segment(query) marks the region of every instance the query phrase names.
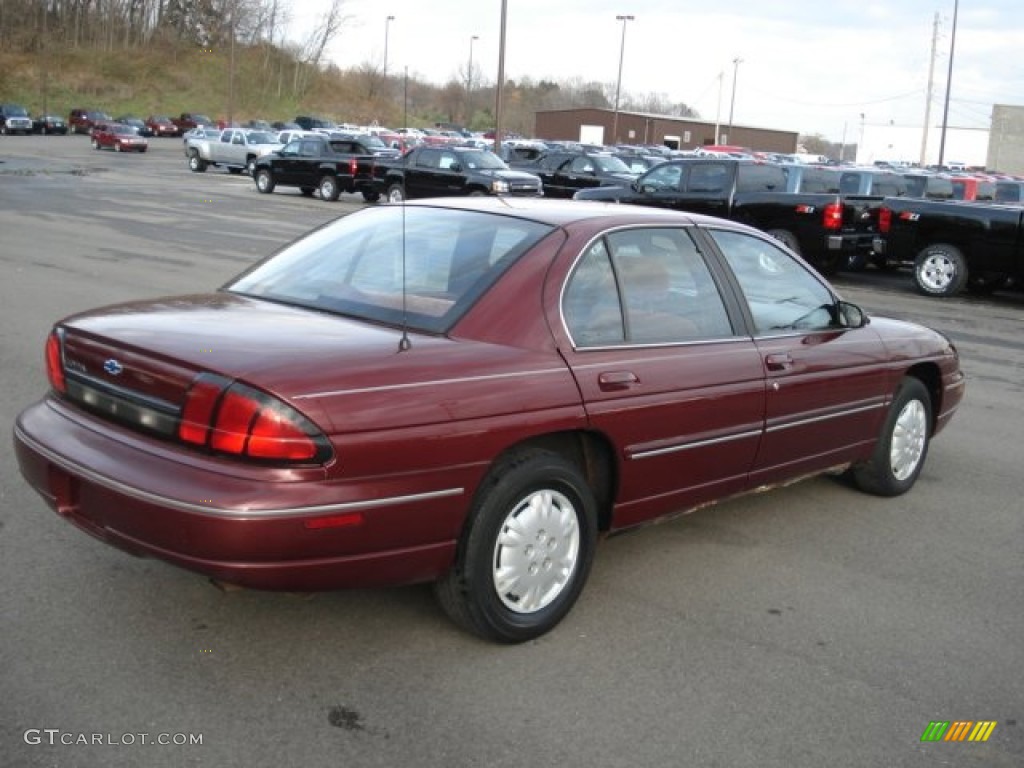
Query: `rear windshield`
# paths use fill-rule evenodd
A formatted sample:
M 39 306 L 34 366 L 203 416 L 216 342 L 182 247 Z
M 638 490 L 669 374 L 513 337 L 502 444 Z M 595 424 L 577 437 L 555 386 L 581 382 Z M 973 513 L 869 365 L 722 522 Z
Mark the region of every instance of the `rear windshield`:
M 484 292 L 532 245 L 553 230 L 547 225 L 502 215 L 469 211 L 422 207 L 382 206 L 350 214 L 298 240 L 225 287 L 228 291 L 388 324 L 435 333 L 445 333 Z

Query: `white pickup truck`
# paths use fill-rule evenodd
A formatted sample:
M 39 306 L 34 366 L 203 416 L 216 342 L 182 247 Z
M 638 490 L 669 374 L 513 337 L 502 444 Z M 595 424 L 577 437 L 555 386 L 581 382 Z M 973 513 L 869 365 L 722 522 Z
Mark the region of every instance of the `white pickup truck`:
M 236 174 L 244 171 L 251 175 L 256 161 L 259 157 L 282 147 L 275 133 L 256 130 L 230 128 L 222 131 L 197 131 L 185 139 L 185 152 L 190 170 L 197 173 L 205 171 L 209 166 L 223 166 L 230 172 Z

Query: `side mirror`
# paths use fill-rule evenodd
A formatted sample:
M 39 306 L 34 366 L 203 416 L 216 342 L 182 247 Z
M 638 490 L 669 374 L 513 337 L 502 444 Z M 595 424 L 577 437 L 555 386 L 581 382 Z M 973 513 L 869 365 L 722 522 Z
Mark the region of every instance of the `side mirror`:
M 839 323 L 843 327 L 856 329 L 866 326 L 869 322 L 869 318 L 865 312 L 857 305 L 844 301 L 839 301 L 837 307 Z
M 448 170 L 457 173 L 463 171 L 461 163 L 453 162 L 448 166 Z

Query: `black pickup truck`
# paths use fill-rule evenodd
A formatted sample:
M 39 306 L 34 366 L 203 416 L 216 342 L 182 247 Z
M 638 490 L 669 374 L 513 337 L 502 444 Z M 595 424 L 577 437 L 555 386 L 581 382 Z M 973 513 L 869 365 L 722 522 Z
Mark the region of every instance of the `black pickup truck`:
M 896 197 L 884 199 L 879 222 L 879 232 L 872 247 L 892 261 L 913 264 L 914 281 L 919 291 L 926 295 L 940 297 L 954 296 L 965 288 L 975 293 L 988 293 L 1012 282 L 1019 285 L 1024 281 L 1024 210 L 1020 206 Z
M 407 199 L 444 196 L 489 195 L 542 196 L 541 180 L 535 175 L 510 169 L 499 157 L 488 150 L 456 146 L 421 146 L 412 149 L 396 161 L 378 160 L 373 170 L 374 191 L 377 196 L 384 195 L 389 202 L 401 202 Z
M 325 135 L 307 134 L 294 139 L 279 150 L 260 157 L 254 164 L 253 175 L 257 189 L 262 193 L 272 193 L 277 186 L 299 187 L 304 195 L 311 195 L 318 189 L 322 200 L 335 201 L 342 192 L 361 193 L 366 201 L 375 202 L 380 196 L 374 185 L 373 174 L 376 159 L 371 149 L 355 138 L 333 138 Z
M 786 191 L 787 181 L 783 169 L 777 165 L 732 158 L 682 158 L 661 163 L 642 175 L 630 185 L 618 187 L 608 186 L 582 190 L 573 196 L 579 200 L 600 200 L 660 207 L 705 214 L 742 222 L 767 232 L 804 257 L 823 273 L 832 273 L 845 266 L 854 254 L 870 251 L 875 230 L 871 208 L 880 205 L 883 198 L 847 198 L 837 193 L 791 193 Z

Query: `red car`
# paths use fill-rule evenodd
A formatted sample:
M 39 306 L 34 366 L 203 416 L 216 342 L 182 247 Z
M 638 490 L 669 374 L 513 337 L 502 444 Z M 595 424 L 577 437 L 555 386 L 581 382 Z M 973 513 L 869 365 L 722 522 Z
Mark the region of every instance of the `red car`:
M 99 123 L 93 128 L 91 142 L 94 149 L 99 150 L 105 148 L 111 148 L 118 152 L 146 152 L 148 148 L 148 140 L 140 135 L 130 126 L 119 123 Z
M 433 581 L 441 604 L 458 624 L 487 638 L 513 643 L 539 636 L 564 618 L 583 588 L 600 534 L 646 523 L 740 493 L 845 468 L 862 489 L 888 497 L 908 491 L 919 476 L 931 438 L 951 420 L 965 389 L 957 352 L 944 335 L 906 322 L 870 317 L 840 298 L 810 267 L 772 238 L 734 222 L 638 207 L 537 199 L 478 198 L 371 207 L 339 219 L 292 244 L 213 293 L 124 304 L 72 316 L 57 323 L 45 346 L 51 392 L 18 416 L 15 447 L 23 476 L 59 514 L 82 530 L 133 553 L 157 557 L 227 582 L 264 589 L 309 590 Z
M 173 122 L 169 116 L 163 115 L 151 115 L 145 121 L 146 127 L 151 131 L 154 137 L 175 137 L 180 135 L 179 127 Z

